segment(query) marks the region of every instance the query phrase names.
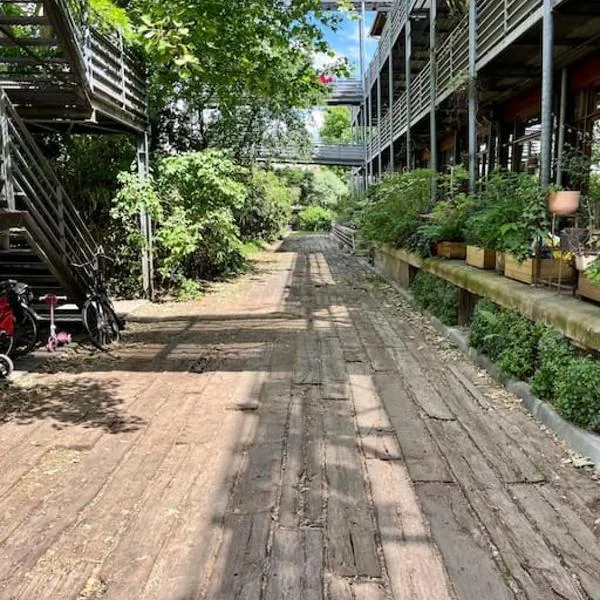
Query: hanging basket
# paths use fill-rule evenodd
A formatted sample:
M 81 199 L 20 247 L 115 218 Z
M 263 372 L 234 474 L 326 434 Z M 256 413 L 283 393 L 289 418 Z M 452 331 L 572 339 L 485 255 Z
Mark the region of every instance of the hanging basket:
M 581 192 L 579 191 L 570 191 L 562 190 L 550 194 L 548 198 L 548 206 L 550 214 L 559 215 L 569 215 L 575 213 L 579 207 L 579 203 Z

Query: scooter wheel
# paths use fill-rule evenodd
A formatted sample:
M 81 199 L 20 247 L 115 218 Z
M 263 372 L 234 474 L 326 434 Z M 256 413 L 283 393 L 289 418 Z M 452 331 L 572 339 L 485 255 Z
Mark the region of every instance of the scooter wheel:
M 9 378 L 12 373 L 14 369 L 14 365 L 11 359 L 6 355 L 0 354 L 0 380 L 4 380 Z
M 56 351 L 58 346 L 58 342 L 57 338 L 53 336 L 48 339 L 47 348 L 48 352 L 52 353 Z

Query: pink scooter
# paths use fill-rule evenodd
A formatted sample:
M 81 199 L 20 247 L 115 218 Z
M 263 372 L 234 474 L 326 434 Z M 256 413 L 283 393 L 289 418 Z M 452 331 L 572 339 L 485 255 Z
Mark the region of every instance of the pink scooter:
M 40 300 L 46 302 L 50 308 L 50 335 L 48 339 L 47 348 L 48 352 L 55 352 L 59 346 L 66 345 L 71 343 L 71 335 L 64 331 L 57 332 L 55 321 L 55 307 L 62 301 L 67 301 L 67 296 L 59 296 L 52 294 L 47 294 L 39 298 Z

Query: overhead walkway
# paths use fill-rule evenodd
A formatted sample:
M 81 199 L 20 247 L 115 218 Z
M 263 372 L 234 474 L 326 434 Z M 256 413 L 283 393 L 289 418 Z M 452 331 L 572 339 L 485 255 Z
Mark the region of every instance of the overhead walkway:
M 257 153 L 257 159 L 262 162 L 268 162 L 302 164 L 312 164 L 328 166 L 336 166 L 359 167 L 364 165 L 364 146 L 357 144 L 343 144 L 339 145 L 315 144 L 310 149 L 306 150 L 300 148 L 290 147 L 272 149 L 264 147 L 259 149 Z
M 367 11 L 388 12 L 391 8 L 393 4 L 393 0 L 369 0 L 364 2 L 366 12 Z M 324 10 L 339 10 L 340 6 L 339 0 L 323 0 L 322 5 Z M 361 10 L 362 2 L 358 0 L 351 0 L 350 3 L 354 9 Z
M 327 104 L 331 106 L 360 106 L 364 98 L 363 87 L 361 81 L 356 79 L 347 79 L 345 80 L 335 80 L 330 86 L 330 93 L 327 98 Z

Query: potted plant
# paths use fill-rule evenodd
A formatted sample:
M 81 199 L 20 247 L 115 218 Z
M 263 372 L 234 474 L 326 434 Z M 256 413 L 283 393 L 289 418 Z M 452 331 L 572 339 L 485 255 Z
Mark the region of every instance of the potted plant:
M 496 247 L 495 233 L 502 224 L 495 221 L 498 213 L 493 206 L 486 205 L 485 200 L 485 194 L 483 194 L 477 207 L 467 220 L 465 226 L 465 239 L 467 244 L 466 251 L 466 263 L 471 266 L 482 269 L 493 270 L 496 266 Z
M 435 254 L 439 257 L 449 259 L 464 259 L 466 255 L 466 246 L 464 236 L 464 225 L 471 203 L 468 196 L 462 194 L 451 200 L 441 200 L 435 205 L 430 213 L 422 215 L 423 223 L 416 232 L 413 242 L 415 249 L 435 247 Z
M 451 167 L 448 174 L 441 176 L 438 181 L 438 195 L 440 199 L 435 205 L 430 214 L 426 216 L 428 221 L 421 229 L 421 234 L 436 246 L 436 255 L 442 258 L 453 259 L 464 259 L 466 255 L 466 247 L 464 235 L 465 224 L 473 203 L 472 199 L 467 195 L 468 183 L 468 172 L 462 167 Z
M 483 182 L 480 194 L 465 224 L 465 238 L 467 242 L 467 264 L 484 269 L 495 269 L 500 272 L 504 273 L 504 253 L 500 249 L 500 235 L 504 224 L 516 218 L 520 209 L 514 199 L 515 175 L 508 172 L 498 169 L 491 173 L 487 180 Z
M 551 214 L 562 216 L 574 214 L 578 210 L 582 191 L 587 187 L 590 175 L 591 161 L 589 157 L 568 144 L 563 150 L 562 163 L 562 168 L 568 182 L 567 189 L 563 189 L 558 186 L 551 186 L 549 190 L 548 199 L 548 209 Z
M 560 277 L 564 282 L 574 278 L 574 272 L 567 263 L 553 257 L 553 248 L 545 248 L 543 241 L 549 229 L 549 222 L 544 193 L 540 189 L 537 179 L 532 176 L 524 174 L 509 174 L 510 196 L 505 200 L 503 213 L 504 223 L 498 228 L 496 249 L 505 252 L 505 265 L 504 276 L 529 284 L 536 283 L 541 280 L 554 280 Z

